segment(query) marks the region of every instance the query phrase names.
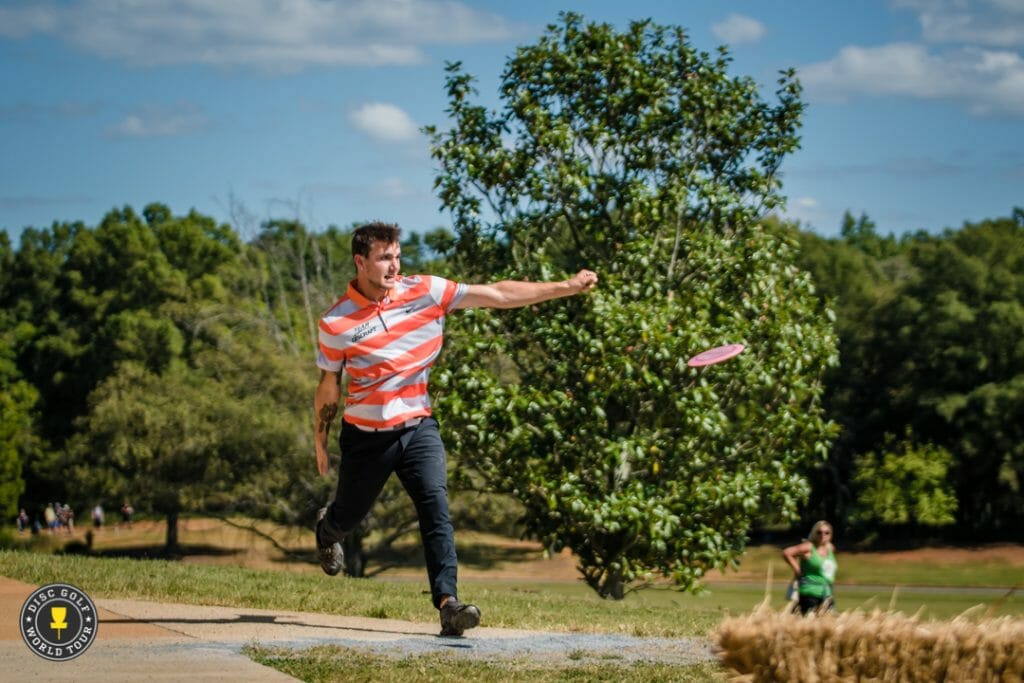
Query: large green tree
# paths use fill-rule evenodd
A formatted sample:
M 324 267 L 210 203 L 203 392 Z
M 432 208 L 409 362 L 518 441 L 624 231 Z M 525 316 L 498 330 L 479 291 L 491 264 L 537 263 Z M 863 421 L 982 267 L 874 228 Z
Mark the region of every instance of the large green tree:
M 693 48 L 682 29 L 635 21 L 624 32 L 566 13 L 535 44 L 519 48 L 501 75 L 501 107 L 492 112 L 474 101 L 473 77 L 449 64 L 450 131 L 428 130 L 440 169 L 436 182 L 444 207 L 453 213 L 456 232 L 455 262 L 466 277 L 552 279 L 589 265 L 601 274 L 601 286 L 588 297 L 510 312 L 471 311 L 453 317 L 452 343 L 438 374 L 437 397 L 457 456 L 479 470 L 495 490 L 512 493 L 525 504 L 527 531 L 554 547 L 571 547 L 586 581 L 603 596 L 621 597 L 628 582 L 654 575 L 670 576 L 680 587 L 693 588 L 708 569 L 727 567 L 740 557 L 753 515 L 768 509 L 781 518 L 792 518 L 808 490 L 799 470 L 827 450 L 830 429 L 820 407 L 822 370 L 835 357 L 835 339 L 807 276 L 793 265 L 795 242 L 782 231 L 761 227 L 756 218 L 780 204 L 778 166 L 799 141 L 800 87 L 792 72 L 781 74 L 773 103 L 765 100 L 753 79 L 730 76 L 727 50 L 712 55 Z M 745 342 L 748 352 L 725 365 L 693 370 L 685 359 L 702 348 L 728 342 Z
M 165 205 L 151 203 L 140 215 L 129 208 L 111 211 L 95 229 L 79 224 L 57 224 L 47 231 L 27 230 L 0 284 L 4 315 L 16 332 L 11 343 L 19 371 L 38 391 L 38 433 L 48 445 L 24 463 L 34 503 L 59 498 L 79 507 L 128 498 L 139 508 L 168 516 L 168 546 L 176 544 L 176 519 L 181 512 L 244 510 L 287 517 L 278 501 L 307 500 L 291 515 L 310 522 L 321 494 L 312 466 L 303 480 L 297 464 L 310 450 L 308 396 L 312 393 L 308 333 L 281 335 L 281 320 L 288 318 L 274 298 L 266 298 L 265 252 L 241 243 L 233 229 L 194 212 L 175 217 Z M 295 340 L 305 341 L 306 354 L 294 349 Z
M 308 463 L 309 438 L 301 431 L 305 393 L 311 390 L 312 382 L 305 378 L 300 365 L 251 338 L 244 344 L 224 340 L 236 356 L 210 351 L 197 361 L 198 369 L 179 362 L 158 375 L 133 362 L 122 363 L 90 396 L 90 410 L 77 423 L 79 430 L 66 448 L 66 471 L 79 486 L 105 500 L 129 500 L 139 508 L 164 514 L 167 520 L 166 552 L 177 551 L 177 522 L 182 512 L 227 513 L 242 511 L 281 515 L 278 498 L 288 489 L 294 469 Z

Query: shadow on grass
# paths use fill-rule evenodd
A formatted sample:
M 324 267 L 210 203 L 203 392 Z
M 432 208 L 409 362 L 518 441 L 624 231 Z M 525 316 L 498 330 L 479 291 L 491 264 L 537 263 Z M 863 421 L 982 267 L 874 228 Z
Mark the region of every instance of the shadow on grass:
M 498 546 L 474 543 L 467 545 L 459 545 L 457 552 L 459 566 L 482 570 L 493 569 L 503 563 L 532 561 L 537 558 L 537 550 L 529 548 Z M 388 548 L 378 549 L 367 553 L 367 558 L 371 563 L 399 567 L 421 567 L 425 561 L 421 545 L 411 545 L 393 546 Z
M 189 557 L 225 557 L 239 554 L 241 550 L 202 544 L 181 544 L 173 551 L 169 553 L 164 545 L 145 545 L 95 550 L 91 550 L 81 543 L 69 543 L 63 550 L 64 554 L 80 555 L 103 558 L 156 559 L 180 560 Z
M 164 544 L 141 540 L 137 545 L 122 545 L 115 547 L 95 547 L 93 533 L 89 530 L 83 540 L 74 539 L 55 551 L 60 554 L 112 558 L 181 560 L 187 558 L 226 558 L 253 552 L 251 548 L 225 547 L 208 543 L 182 543 L 172 552 L 168 553 Z M 458 544 L 459 565 L 476 570 L 492 570 L 504 564 L 528 562 L 537 559 L 538 552 L 536 548 L 514 544 L 498 544 L 478 541 L 471 536 L 469 540 L 464 540 Z M 426 563 L 417 533 L 407 534 L 400 542 L 387 545 L 371 545 L 364 549 L 365 576 L 370 577 L 391 569 L 420 569 Z M 300 549 L 286 547 L 272 536 L 251 527 L 220 520 L 238 529 L 255 534 L 272 545 L 276 552 L 268 550 L 263 559 L 272 564 L 283 566 L 299 564 L 316 566 L 320 562 L 314 548 Z
M 458 561 L 460 567 L 482 570 L 494 569 L 505 563 L 527 562 L 536 559 L 538 550 L 528 548 L 499 546 L 475 543 L 458 546 Z M 396 546 L 380 547 L 367 550 L 364 557 L 365 577 L 370 578 L 391 569 L 422 569 L 425 565 L 425 558 L 421 545 L 404 543 Z M 316 565 L 319 561 L 315 551 L 291 551 L 287 555 L 270 559 L 274 564 L 287 565 L 297 563 Z

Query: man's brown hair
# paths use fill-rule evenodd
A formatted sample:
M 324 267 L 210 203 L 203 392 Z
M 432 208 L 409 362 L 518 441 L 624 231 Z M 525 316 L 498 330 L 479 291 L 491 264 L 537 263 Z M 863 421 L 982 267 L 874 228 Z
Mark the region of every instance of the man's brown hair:
M 372 222 L 360 226 L 353 231 L 351 249 L 353 255 L 368 256 L 373 242 L 378 241 L 390 244 L 399 242 L 400 229 L 397 225 L 380 222 Z

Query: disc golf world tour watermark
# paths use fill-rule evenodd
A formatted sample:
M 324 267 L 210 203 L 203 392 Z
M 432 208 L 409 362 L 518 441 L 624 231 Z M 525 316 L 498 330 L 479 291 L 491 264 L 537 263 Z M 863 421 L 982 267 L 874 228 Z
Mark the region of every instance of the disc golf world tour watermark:
M 84 592 L 73 586 L 59 583 L 41 586 L 30 595 L 23 605 L 20 616 L 20 630 L 25 643 L 39 656 L 51 661 L 65 661 L 73 659 L 84 653 L 95 640 L 98 626 L 98 617 L 94 603 Z

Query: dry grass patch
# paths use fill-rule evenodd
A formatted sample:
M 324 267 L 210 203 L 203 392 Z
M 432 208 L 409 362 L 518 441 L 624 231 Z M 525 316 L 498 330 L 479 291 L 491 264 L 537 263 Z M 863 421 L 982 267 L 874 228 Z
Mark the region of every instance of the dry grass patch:
M 876 610 L 871 612 L 851 611 L 832 617 L 807 618 L 763 608 L 745 616 L 726 618 L 712 634 L 720 660 L 729 673 L 729 680 L 749 682 L 886 681 L 970 681 L 1024 681 L 1024 620 L 1007 617 L 972 619 L 967 614 L 948 622 L 926 621 L 897 612 Z

